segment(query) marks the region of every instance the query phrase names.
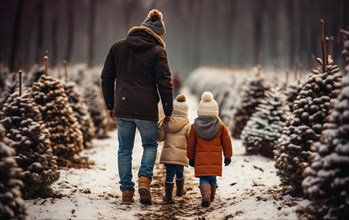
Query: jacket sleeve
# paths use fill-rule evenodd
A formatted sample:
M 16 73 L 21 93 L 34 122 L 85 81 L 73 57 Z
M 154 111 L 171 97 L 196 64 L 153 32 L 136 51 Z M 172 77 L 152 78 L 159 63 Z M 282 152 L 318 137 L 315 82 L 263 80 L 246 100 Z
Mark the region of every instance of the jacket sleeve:
M 164 140 L 166 136 L 166 135 L 163 125 L 163 121 L 162 119 L 159 123 L 158 132 L 158 136 L 157 141 L 161 142 L 164 141 Z
M 223 153 L 225 158 L 231 158 L 233 154 L 232 144 L 231 140 L 227 127 L 224 125 L 221 126 L 223 127 L 222 130 L 221 137 L 223 149 Z
M 109 50 L 109 52 L 105 61 L 101 76 L 101 82 L 102 90 L 106 106 L 108 110 L 109 110 L 113 109 L 114 105 L 114 88 L 116 76 L 115 69 L 115 64 L 114 60 L 113 47 Z
M 188 124 L 186 126 L 185 136 L 187 140 L 189 139 L 190 129 L 191 131 L 191 126 L 192 125 Z
M 171 116 L 173 108 L 173 88 L 171 80 L 171 71 L 170 73 L 167 57 L 166 51 L 163 48 L 157 47 L 158 49 L 156 50 L 157 55 L 154 70 L 155 77 L 158 88 L 162 103 L 164 112 L 166 116 Z
M 187 143 L 187 156 L 189 160 L 191 160 L 195 159 L 196 143 L 196 135 L 195 131 L 192 126 L 191 129 L 189 133 L 189 137 Z

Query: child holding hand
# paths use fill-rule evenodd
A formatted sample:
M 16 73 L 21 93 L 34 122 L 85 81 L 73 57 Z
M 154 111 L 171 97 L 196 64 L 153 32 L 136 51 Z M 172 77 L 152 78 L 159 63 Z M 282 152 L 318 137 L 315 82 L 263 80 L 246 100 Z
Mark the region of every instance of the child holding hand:
M 166 171 L 165 188 L 165 195 L 164 200 L 167 204 L 173 202 L 172 196 L 174 185 L 174 178 L 176 175 L 176 196 L 182 196 L 185 192 L 183 170 L 184 172 L 184 166 L 188 166 L 187 151 L 187 140 L 189 135 L 190 127 L 190 123 L 187 117 L 188 115 L 188 106 L 186 102 L 186 97 L 183 95 L 178 95 L 173 103 L 173 110 L 172 115 L 169 121 L 165 124 L 160 122 L 158 141 L 164 141 L 163 147 L 160 158 L 160 163 L 165 164 Z

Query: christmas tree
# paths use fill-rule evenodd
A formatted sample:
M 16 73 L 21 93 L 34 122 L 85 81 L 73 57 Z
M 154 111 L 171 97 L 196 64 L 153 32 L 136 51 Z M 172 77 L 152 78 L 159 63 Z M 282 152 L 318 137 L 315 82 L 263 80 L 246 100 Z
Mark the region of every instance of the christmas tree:
M 18 164 L 22 169 L 24 173 L 24 182 L 25 186 L 22 191 L 25 198 L 29 198 L 46 197 L 52 194 L 51 184 L 59 178 L 59 173 L 57 167 L 57 157 L 52 155 L 52 151 L 49 132 L 42 121 L 41 114 L 38 107 L 28 94 L 21 96 L 20 97 L 17 91 L 8 98 L 6 103 L 4 104 L 2 120 L 1 121 L 7 131 L 6 136 L 13 142 L 12 146 L 16 151 L 16 160 Z
M 18 219 L 20 220 L 25 219 L 26 214 L 25 209 L 25 203 L 22 197 L 21 193 L 20 188 L 23 187 L 23 182 L 19 179 L 21 179 L 22 170 L 18 166 L 15 159 L 14 160 L 15 151 L 10 145 L 9 140 L 5 136 L 5 130 L 0 123 L 0 185 L 0 219 Z
M 345 48 L 343 52 L 347 66 L 345 76 L 342 81 L 342 89 L 336 101 L 334 109 L 326 120 L 323 131 L 321 135 L 320 141 L 315 143 L 312 147 L 315 152 L 315 157 L 310 166 L 305 171 L 306 176 L 302 184 L 304 192 L 312 202 L 308 205 L 304 214 L 308 219 L 348 219 L 349 215 L 349 177 L 348 173 L 349 163 L 349 31 L 342 30 L 344 37 L 344 44 Z
M 341 75 L 338 68 L 328 56 L 323 55 L 323 59 L 318 58 L 319 64 L 319 68 L 312 71 L 296 99 L 293 106 L 293 112 L 287 121 L 278 144 L 274 152 L 276 162 L 277 174 L 280 176 L 281 184 L 290 189 L 293 195 L 298 195 L 302 194 L 301 181 L 302 183 L 304 170 L 308 166 L 312 156 L 311 149 L 311 145 L 320 139 L 320 136 L 323 129 L 324 119 L 328 116 L 334 100 L 338 95 L 341 83 Z
M 267 157 L 272 157 L 274 148 L 282 132 L 282 129 L 290 113 L 289 108 L 287 104 L 285 95 L 283 95 L 279 89 L 275 87 L 266 92 L 266 97 L 262 99 L 260 104 L 256 109 L 257 111 L 253 114 L 251 118 L 247 123 L 241 135 L 243 145 L 245 146 L 247 154 L 257 154 L 259 153 Z
M 239 139 L 242 131 L 252 115 L 256 112 L 256 107 L 260 104 L 262 99 L 265 98 L 265 92 L 270 88 L 266 84 L 263 78 L 258 75 L 255 78 L 249 81 L 244 85 L 240 101 L 237 105 L 233 112 L 233 123 L 231 132 L 233 137 Z
M 37 83 L 36 81 L 32 87 L 32 96 L 34 100 L 39 107 L 43 120 L 51 135 L 50 139 L 52 144 L 53 154 L 58 157 L 58 164 L 62 166 L 69 166 L 71 161 L 72 161 L 78 157 L 78 153 L 83 149 L 83 137 L 77 120 L 70 105 L 62 83 L 58 80 L 52 77 L 46 75 L 42 75 Z
M 83 94 L 84 100 L 88 107 L 88 110 L 93 121 L 94 127 L 95 125 L 96 137 L 99 138 L 108 138 L 107 131 L 110 130 L 108 119 L 109 121 L 107 114 L 105 110 L 106 109 L 103 100 L 100 89 L 94 84 L 88 84 L 83 87 Z
M 92 146 L 92 139 L 95 135 L 95 130 L 94 125 L 89 112 L 88 108 L 79 92 L 76 87 L 76 84 L 72 82 L 69 82 L 64 84 L 64 88 L 66 93 L 68 97 L 69 102 L 73 110 L 74 114 L 78 121 L 79 122 L 81 131 L 83 135 L 83 144 L 85 148 L 91 148 Z

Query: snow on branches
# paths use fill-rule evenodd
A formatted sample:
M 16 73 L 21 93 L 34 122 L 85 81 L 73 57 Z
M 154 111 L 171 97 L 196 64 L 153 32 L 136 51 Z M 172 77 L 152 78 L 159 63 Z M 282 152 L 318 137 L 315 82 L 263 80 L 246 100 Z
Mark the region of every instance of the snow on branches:
M 52 144 L 53 153 L 58 157 L 58 165 L 69 166 L 71 161 L 72 161 L 78 157 L 78 153 L 83 149 L 83 137 L 77 120 L 70 105 L 62 83 L 58 80 L 50 76 L 42 75 L 37 83 L 36 81 L 32 87 L 32 97 L 39 107 L 43 120 L 51 135 L 50 139 Z
M 304 215 L 311 219 L 348 219 L 349 215 L 349 177 L 348 173 L 349 163 L 349 72 L 346 68 L 346 73 L 342 80 L 342 89 L 336 101 L 334 108 L 331 113 L 326 119 L 320 141 L 315 143 L 313 146 L 315 153 L 314 159 L 309 167 L 305 171 L 305 178 L 302 184 L 304 192 L 311 201 L 305 210 Z M 349 54 L 349 32 L 343 31 L 344 37 L 344 48 L 343 53 L 347 66 L 349 63 L 349 59 L 347 59 Z
M 0 123 L 0 183 L 0 219 L 18 219 L 20 220 L 25 219 L 26 215 L 25 207 L 25 203 L 22 197 L 20 189 L 23 187 L 23 183 L 21 179 L 22 170 L 18 166 L 15 159 L 14 160 L 15 150 L 10 146 L 10 142 L 5 136 L 5 130 Z
M 50 134 L 42 120 L 40 111 L 38 107 L 31 97 L 27 94 L 20 96 L 19 96 L 17 91 L 9 97 L 4 105 L 3 112 L 3 118 L 1 121 L 7 131 L 6 136 L 13 142 L 12 146 L 16 151 L 16 160 L 18 164 L 22 169 L 24 173 L 24 182 L 25 186 L 22 191 L 25 198 L 29 198 L 46 197 L 52 194 L 51 184 L 59 178 L 59 174 L 57 166 L 57 157 L 52 154 L 51 142 L 49 141 Z
M 265 93 L 270 88 L 266 84 L 263 78 L 258 75 L 253 79 L 247 82 L 242 89 L 242 93 L 240 101 L 237 105 L 233 112 L 233 123 L 231 132 L 233 137 L 239 139 L 242 131 L 252 115 L 256 112 L 256 107 L 260 104 L 262 99 L 265 98 Z
M 74 114 L 78 121 L 79 122 L 81 131 L 83 135 L 83 142 L 84 148 L 91 148 L 92 146 L 92 139 L 95 135 L 95 130 L 94 125 L 92 119 L 88 110 L 88 108 L 79 92 L 76 87 L 76 84 L 72 82 L 69 82 L 64 84 L 64 88 L 68 98 L 70 104 L 73 110 Z
M 242 132 L 241 136 L 242 142 L 246 149 L 246 154 L 257 154 L 259 153 L 264 156 L 269 157 L 273 157 L 273 151 L 282 132 L 282 129 L 290 112 L 289 108 L 286 101 L 286 96 L 281 93 L 280 89 L 274 88 L 266 92 L 266 97 L 262 99 L 255 112 L 247 123 Z
M 280 177 L 281 185 L 287 186 L 291 187 L 292 192 L 296 194 L 301 194 L 301 183 L 303 179 L 303 171 L 308 166 L 312 156 L 311 149 L 311 145 L 320 139 L 320 135 L 323 128 L 324 119 L 328 116 L 334 100 L 337 97 L 340 87 L 341 74 L 337 66 L 330 61 L 323 72 L 322 64 L 312 72 L 303 86 L 293 105 L 293 112 L 287 121 L 281 137 L 274 153 L 276 162 L 277 173 Z

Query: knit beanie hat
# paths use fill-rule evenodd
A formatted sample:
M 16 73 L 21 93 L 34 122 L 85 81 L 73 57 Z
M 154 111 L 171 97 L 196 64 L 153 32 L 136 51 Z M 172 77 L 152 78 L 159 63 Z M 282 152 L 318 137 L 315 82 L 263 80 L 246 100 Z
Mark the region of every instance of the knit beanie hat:
M 173 102 L 173 110 L 172 115 L 178 115 L 187 117 L 188 115 L 188 106 L 186 102 L 186 98 L 182 93 L 180 96 L 179 94 Z
M 210 92 L 204 92 L 201 97 L 201 102 L 200 100 L 199 106 L 197 112 L 198 116 L 213 116 L 218 117 L 218 106 L 217 102 L 213 99 L 213 94 Z
M 141 26 L 144 26 L 149 28 L 157 34 L 160 35 L 164 35 L 166 30 L 165 28 L 165 24 L 163 20 L 163 16 L 161 12 L 156 9 L 152 9 L 148 14 L 144 21 L 141 24 Z

